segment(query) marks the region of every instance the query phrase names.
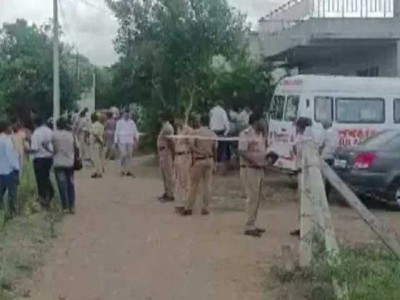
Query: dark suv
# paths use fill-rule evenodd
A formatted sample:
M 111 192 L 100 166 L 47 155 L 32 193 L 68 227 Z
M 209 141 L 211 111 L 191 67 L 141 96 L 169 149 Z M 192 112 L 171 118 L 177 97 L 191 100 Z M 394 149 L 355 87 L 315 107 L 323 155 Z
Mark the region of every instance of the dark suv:
M 341 148 L 336 151 L 333 168 L 340 177 L 361 197 L 366 197 L 381 201 L 395 208 L 400 208 L 400 131 L 392 130 L 388 130 L 379 133 L 367 139 L 354 148 Z

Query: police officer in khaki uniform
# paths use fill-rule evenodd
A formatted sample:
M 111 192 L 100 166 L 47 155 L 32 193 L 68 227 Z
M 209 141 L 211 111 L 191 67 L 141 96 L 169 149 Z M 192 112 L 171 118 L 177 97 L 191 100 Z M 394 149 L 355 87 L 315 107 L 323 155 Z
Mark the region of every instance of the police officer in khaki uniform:
M 190 181 L 190 174 L 192 163 L 192 156 L 189 137 L 186 138 L 179 138 L 175 140 L 175 159 L 174 163 L 175 171 L 175 197 L 178 203 L 178 204 L 175 208 L 176 213 L 181 213 L 185 208 L 186 203 L 189 195 Z M 175 125 L 177 129 L 177 134 L 180 136 L 186 136 L 191 135 L 193 129 L 186 124 L 182 119 L 175 119 Z
M 173 141 L 167 137 L 174 134 L 174 129 L 169 120 L 169 115 L 166 113 L 162 113 L 160 116 L 160 120 L 162 124 L 161 130 L 158 136 L 157 143 L 160 170 L 162 175 L 164 186 L 164 194 L 158 198 L 161 202 L 170 202 L 174 201 L 174 170 L 173 166 L 174 152 L 174 148 Z
M 92 125 L 91 132 L 92 159 L 93 159 L 95 169 L 95 173 L 90 178 L 102 178 L 103 174 L 105 170 L 104 155 L 104 127 L 100 121 L 95 112 L 91 116 Z
M 201 213 L 203 215 L 209 215 L 209 205 L 212 195 L 212 181 L 214 164 L 217 154 L 217 135 L 208 128 L 206 126 L 207 123 L 205 119 L 200 122 L 200 118 L 198 116 L 194 118 L 193 125 L 194 129 L 191 134 L 196 137 L 191 140 L 191 149 L 193 157 L 193 164 L 191 170 L 189 195 L 185 209 L 180 214 L 184 216 L 192 215 L 195 202 L 198 191 L 199 185 L 201 182 L 203 185 L 203 205 Z
M 257 215 L 261 200 L 261 192 L 262 180 L 264 176 L 264 167 L 268 165 L 273 165 L 277 159 L 277 155 L 273 153 L 266 155 L 266 143 L 264 135 L 265 131 L 265 127 L 261 119 L 261 115 L 252 114 L 249 121 L 250 126 L 239 135 L 239 144 L 240 166 L 241 164 L 240 173 L 241 179 L 246 193 L 247 199 L 246 207 L 247 211 L 247 221 L 245 227 L 245 235 L 257 237 L 261 237 L 261 234 L 265 232 L 265 229 L 257 228 L 256 223 Z

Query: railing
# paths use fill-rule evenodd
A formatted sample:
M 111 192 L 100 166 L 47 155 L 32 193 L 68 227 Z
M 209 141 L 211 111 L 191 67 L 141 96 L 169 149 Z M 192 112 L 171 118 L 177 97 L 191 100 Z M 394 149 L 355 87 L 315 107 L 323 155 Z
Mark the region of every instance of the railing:
M 394 15 L 394 1 L 400 1 L 398 0 L 290 0 L 261 19 L 259 23 L 260 29 L 263 33 L 273 34 L 311 18 L 392 18 Z

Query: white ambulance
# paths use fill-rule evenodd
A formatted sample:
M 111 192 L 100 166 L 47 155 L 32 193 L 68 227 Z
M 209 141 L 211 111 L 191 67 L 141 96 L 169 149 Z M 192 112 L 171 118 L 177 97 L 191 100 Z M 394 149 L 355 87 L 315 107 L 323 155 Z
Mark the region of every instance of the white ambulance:
M 400 128 L 400 78 L 345 77 L 341 76 L 298 75 L 283 79 L 277 86 L 271 103 L 268 115 L 269 121 L 269 133 L 268 140 L 269 148 L 277 153 L 280 157 L 276 164 L 277 167 L 291 171 L 295 170 L 295 156 L 292 151 L 296 133 L 294 123 L 298 117 L 309 117 L 313 122 L 311 130 L 317 140 L 322 131 L 322 121 L 332 121 L 334 129 L 338 131 L 340 138 L 340 146 L 345 147 L 357 145 L 363 139 L 383 129 Z

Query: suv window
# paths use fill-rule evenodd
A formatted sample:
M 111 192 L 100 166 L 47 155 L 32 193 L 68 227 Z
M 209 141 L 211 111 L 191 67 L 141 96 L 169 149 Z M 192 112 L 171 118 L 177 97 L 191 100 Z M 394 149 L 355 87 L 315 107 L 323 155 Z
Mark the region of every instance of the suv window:
M 385 107 L 384 100 L 380 98 L 336 98 L 336 121 L 339 123 L 384 123 L 385 119 Z
M 294 121 L 297 119 L 297 115 L 298 111 L 300 97 L 298 96 L 288 96 L 287 99 L 286 109 L 285 112 L 285 118 L 284 116 L 285 121 Z
M 273 102 L 271 107 L 270 114 L 271 119 L 278 120 L 282 120 L 284 112 L 285 97 L 280 95 L 278 95 L 273 98 Z
M 315 111 L 314 118 L 316 122 L 324 122 L 324 121 L 328 122 L 332 122 L 333 120 L 333 99 L 332 97 L 322 96 L 317 96 L 314 101 Z
M 360 143 L 360 147 L 361 146 L 367 149 L 384 149 L 388 150 L 393 149 L 400 149 L 399 147 L 400 145 L 400 141 L 399 137 L 400 135 L 399 131 L 391 130 L 386 130 L 388 131 L 383 131 L 366 139 Z

